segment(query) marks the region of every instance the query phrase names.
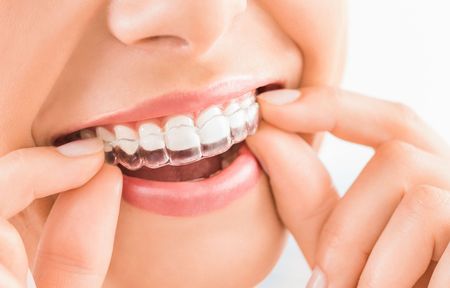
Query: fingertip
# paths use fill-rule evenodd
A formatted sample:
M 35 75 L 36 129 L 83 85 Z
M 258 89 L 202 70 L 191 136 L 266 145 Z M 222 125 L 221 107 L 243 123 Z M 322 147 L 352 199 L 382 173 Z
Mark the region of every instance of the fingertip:
M 272 105 L 281 106 L 295 102 L 295 101 L 301 97 L 301 91 L 296 89 L 280 89 L 278 90 L 273 90 L 266 92 L 262 93 L 257 96 L 258 100 L 263 100 L 260 102 L 264 103 L 267 103 Z
M 103 175 L 104 179 L 101 181 L 104 181 L 110 185 L 114 192 L 121 194 L 122 188 L 123 179 L 123 175 L 120 169 L 116 166 L 108 164 L 104 164 L 102 168 L 101 169 L 101 173 L 103 173 Z
M 278 130 L 274 128 L 269 124 L 263 121 L 260 124 L 258 131 L 254 135 L 247 137 L 246 142 L 248 146 L 253 153 L 257 158 L 262 165 L 267 171 L 267 167 L 265 163 L 266 154 L 270 153 L 270 149 L 267 149 L 267 147 L 270 147 L 273 138 L 275 138 Z
M 91 139 L 86 139 L 70 142 L 60 146 L 56 147 L 56 150 L 63 155 L 69 157 L 79 157 L 93 155 L 97 155 L 103 152 L 103 142 L 98 138 L 89 138 Z
M 247 143 L 251 146 L 257 149 L 263 149 L 263 151 L 269 151 L 273 149 L 279 150 L 284 148 L 293 147 L 290 145 L 297 145 L 299 141 L 307 145 L 297 134 L 295 134 L 281 130 L 278 128 L 264 121 L 262 121 L 258 130 L 255 134 L 247 138 Z

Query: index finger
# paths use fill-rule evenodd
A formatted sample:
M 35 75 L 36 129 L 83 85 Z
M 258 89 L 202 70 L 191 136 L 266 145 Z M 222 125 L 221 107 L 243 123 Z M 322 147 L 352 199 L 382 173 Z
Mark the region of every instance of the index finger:
M 79 187 L 86 183 L 89 179 L 93 177 L 101 167 L 104 161 L 103 154 L 103 143 L 99 140 L 95 138 L 93 139 L 76 141 L 63 145 L 58 148 L 52 147 L 45 147 L 27 148 L 14 151 L 0 158 L 0 216 L 7 219 L 27 207 L 30 203 L 36 199 Z
M 255 135 L 247 138 L 246 142 L 268 174 L 278 214 L 284 225 L 293 235 L 308 262 L 311 266 L 315 261 L 315 253 L 322 227 L 339 198 L 328 173 L 318 158 L 316 153 L 302 138 L 297 135 L 285 132 L 263 122 Z
M 301 89 L 301 96 L 297 98 L 291 97 L 289 102 L 279 100 L 292 90 L 277 90 L 263 93 L 258 96 L 262 115 L 265 120 L 275 126 L 287 131 L 301 133 L 314 133 L 327 131 L 342 139 L 376 148 L 388 141 L 397 140 L 409 143 L 417 147 L 433 153 L 445 155 L 449 154 L 447 144 L 423 121 L 410 109 L 403 104 L 386 101 L 331 87 L 310 87 Z

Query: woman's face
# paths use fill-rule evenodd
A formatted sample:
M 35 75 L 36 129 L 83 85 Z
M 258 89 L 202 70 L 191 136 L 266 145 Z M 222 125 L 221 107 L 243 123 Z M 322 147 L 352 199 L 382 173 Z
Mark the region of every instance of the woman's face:
M 343 11 L 341 1 L 273 1 L 213 0 L 209 1 L 161 0 L 138 0 L 132 1 L 110 0 L 94 17 L 42 106 L 23 108 L 39 111 L 33 119 L 17 119 L 27 131 L 10 130 L 11 139 L 26 139 L 30 132 L 35 145 L 51 145 L 55 137 L 86 127 L 123 124 L 134 125 L 136 121 L 151 119 L 158 121 L 165 116 L 195 113 L 212 104 L 222 104 L 218 98 L 207 96 L 210 89 L 218 87 L 229 94 L 237 87 L 255 89 L 265 85 L 277 83 L 287 88 L 296 88 L 302 85 L 333 85 L 339 80 L 342 59 Z M 278 219 L 266 176 L 258 168 L 255 181 L 247 182 L 244 191 L 226 203 L 197 213 L 169 213 L 165 210 L 144 209 L 132 201 L 122 201 L 114 252 L 106 284 L 119 287 L 181 287 L 189 283 L 194 287 L 249 287 L 261 281 L 277 261 L 284 242 L 284 231 Z M 179 98 L 177 103 L 163 99 L 172 92 L 207 91 L 198 99 Z M 47 211 L 51 200 L 34 204 L 35 210 Z M 140 106 L 145 107 L 134 113 L 116 113 Z M 24 141 L 9 146 L 24 146 L 32 144 Z M 2 107 L 5 113 L 16 109 Z M 18 99 L 17 108 L 24 104 Z

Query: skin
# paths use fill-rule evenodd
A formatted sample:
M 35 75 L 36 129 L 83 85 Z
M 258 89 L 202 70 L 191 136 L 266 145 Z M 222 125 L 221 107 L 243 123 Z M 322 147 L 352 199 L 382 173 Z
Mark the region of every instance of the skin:
M 432 173 L 433 168 L 449 167 L 443 155 L 448 147 L 426 127 L 396 118 L 398 106 L 355 95 L 343 104 L 326 88 L 311 88 L 311 95 L 283 108 L 261 101 L 263 118 L 267 123 L 247 143 L 267 170 L 270 181 L 264 176 L 248 194 L 220 211 L 193 218 L 167 218 L 137 209 L 121 201 L 121 174 L 117 168 L 102 164 L 101 143 L 91 140 L 72 144 L 61 151 L 49 146 L 52 135 L 92 118 L 177 89 L 196 90 L 229 76 L 275 76 L 286 80 L 286 88 L 296 89 L 301 86 L 336 86 L 340 81 L 345 47 L 345 6 L 343 1 L 232 1 L 228 0 L 202 1 L 106 1 L 43 1 L 38 2 L 0 1 L 1 47 L 0 87 L 1 127 L 0 150 L 0 185 L 10 188 L 0 191 L 0 286 L 19 287 L 24 284 L 27 266 L 31 267 L 38 287 L 179 287 L 188 284 L 194 287 L 251 287 L 260 282 L 275 264 L 283 245 L 286 228 L 292 232 L 311 265 L 321 267 L 333 287 L 355 286 L 361 274 L 362 284 L 377 280 L 386 281 L 380 264 L 393 255 L 382 253 L 395 248 L 392 239 L 404 239 L 403 235 L 393 235 L 409 212 L 396 212 L 406 204 L 399 200 L 405 191 L 384 186 L 388 183 L 379 172 L 391 167 L 390 176 L 401 169 L 405 178 L 412 179 L 422 162 L 404 166 L 410 154 L 429 153 L 429 172 L 421 183 L 432 185 L 431 190 L 446 196 L 445 173 Z M 312 148 L 317 135 L 328 130 L 347 140 L 379 148 L 396 144 L 418 149 L 399 154 L 384 152 L 398 162 L 380 160 L 365 170 L 369 175 L 340 201 L 331 187 L 329 177 Z M 441 201 L 445 208 L 423 211 L 420 220 L 425 221 L 431 217 L 441 220 L 425 231 L 429 237 L 423 258 L 414 275 L 418 280 L 427 260 L 426 253 L 438 242 L 441 247 L 448 245 L 448 201 Z M 375 220 L 357 216 L 359 209 L 373 205 L 369 198 L 380 196 L 363 188 L 373 185 L 367 179 L 382 179 L 374 184 L 387 191 L 395 190 L 398 198 L 379 197 L 391 210 L 377 210 L 379 222 L 365 238 L 356 232 Z M 435 262 L 441 260 L 436 269 L 435 283 L 442 281 L 449 258 L 442 248 L 432 257 Z M 375 101 L 377 112 L 384 113 L 385 124 L 360 112 L 373 107 Z M 341 263 L 342 255 L 351 255 L 359 260 L 352 267 Z M 363 119 L 348 124 L 342 117 L 350 113 Z M 310 163 L 307 175 L 295 168 L 296 163 Z M 406 250 L 394 259 L 411 264 Z M 357 254 L 374 248 L 374 256 L 364 259 Z M 380 125 L 368 136 L 363 127 Z M 399 219 L 393 225 L 386 216 L 393 213 Z M 420 239 L 409 248 L 425 247 Z M 261 144 L 271 142 L 270 149 L 263 149 Z M 316 115 L 335 116 L 328 121 Z M 361 245 L 346 246 L 349 240 Z M 400 177 L 391 183 L 405 183 Z M 413 224 L 414 233 L 423 232 Z M 305 108 L 303 99 L 312 99 Z M 345 247 L 361 248 L 349 251 Z
M 309 263 L 316 271 L 312 278 L 328 285 L 322 286 L 312 280 L 307 287 L 445 287 L 449 284 L 450 194 L 450 160 L 449 146 L 412 111 L 402 104 L 388 102 L 329 87 L 310 87 L 301 89 L 302 97 L 283 105 L 276 105 L 270 99 L 281 94 L 278 90 L 259 95 L 263 117 L 266 122 L 256 135 L 246 141 L 263 164 L 270 177 L 275 200 L 282 221 L 293 234 Z M 316 158 L 304 156 L 312 149 L 295 133 L 312 133 L 326 130 L 341 139 L 372 147 L 375 154 L 340 201 L 327 173 Z M 300 165 L 309 169 L 296 168 Z M 302 211 L 297 203 L 302 203 Z

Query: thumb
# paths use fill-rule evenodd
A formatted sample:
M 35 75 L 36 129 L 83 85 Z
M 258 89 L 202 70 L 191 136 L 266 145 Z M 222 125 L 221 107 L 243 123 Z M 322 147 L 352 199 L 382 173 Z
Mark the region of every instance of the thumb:
M 122 182 L 122 176 L 120 171 L 116 166 L 104 165 L 97 175 L 92 178 L 88 183 L 79 188 L 60 194 L 53 207 L 46 223 L 38 248 L 33 269 L 37 287 L 63 287 L 67 288 L 84 287 L 101 287 L 108 269 L 112 253 L 115 233 L 118 217 L 121 198 Z

